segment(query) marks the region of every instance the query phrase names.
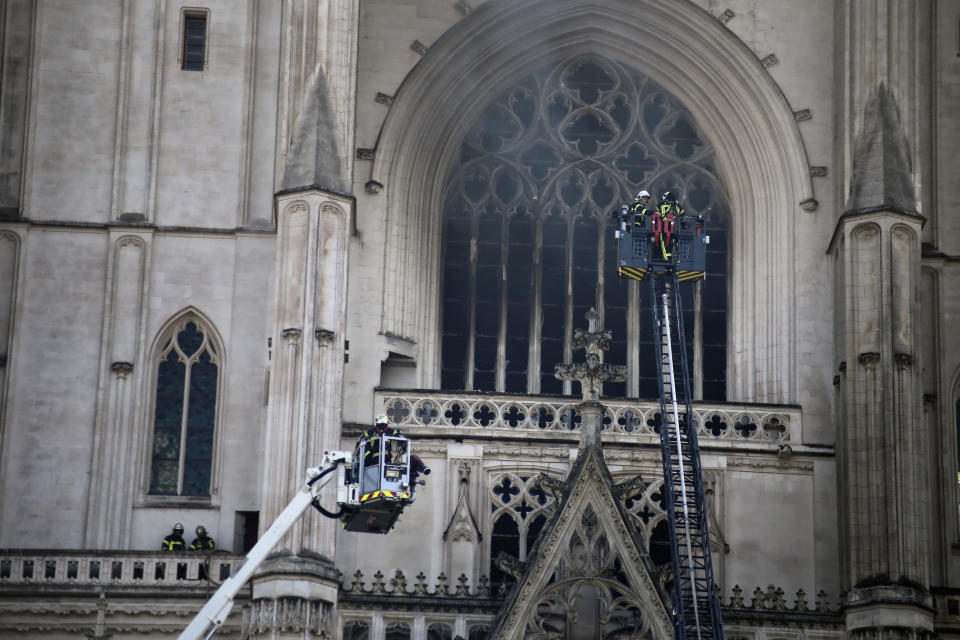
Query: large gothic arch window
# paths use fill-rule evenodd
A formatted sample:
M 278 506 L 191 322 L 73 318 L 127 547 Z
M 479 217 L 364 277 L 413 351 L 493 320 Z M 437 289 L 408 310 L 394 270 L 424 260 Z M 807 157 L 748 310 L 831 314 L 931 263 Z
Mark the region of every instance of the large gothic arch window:
M 714 151 L 683 106 L 646 75 L 604 58 L 590 55 L 573 57 L 532 74 L 495 99 L 463 140 L 445 181 L 441 384 L 442 388 L 527 393 L 571 393 L 570 384 L 554 379 L 554 364 L 570 360 L 573 327 L 585 327 L 584 313 L 592 306 L 600 311 L 602 324 L 615 335 L 608 360 L 629 365 L 631 383 L 606 384 L 605 396 L 656 396 L 654 360 L 646 288 L 616 276 L 613 211 L 642 187 L 657 196 L 668 189 L 679 193 L 687 211 L 705 214 L 712 242 L 708 251 L 708 284 L 684 287 L 687 331 L 700 397 L 711 400 L 725 400 L 727 273 L 726 249 L 728 210 L 714 162 Z

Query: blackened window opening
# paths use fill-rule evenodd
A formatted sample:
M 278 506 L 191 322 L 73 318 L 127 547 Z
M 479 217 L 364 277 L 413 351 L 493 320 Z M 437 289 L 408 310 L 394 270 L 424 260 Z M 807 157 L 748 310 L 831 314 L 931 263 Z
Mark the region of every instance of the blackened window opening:
M 207 33 L 207 19 L 205 14 L 185 14 L 184 19 L 184 25 L 182 59 L 182 70 L 203 71 L 205 62 Z
M 556 394 L 579 393 L 579 388 L 554 378 L 554 365 L 574 359 L 571 347 L 574 328 L 587 326 L 584 315 L 591 306 L 600 311 L 602 328 L 614 331 L 607 361 L 629 365 L 629 382 L 605 384 L 604 396 L 654 398 L 657 394 L 653 336 L 646 285 L 617 278 L 613 214 L 621 202 L 631 202 L 637 189 L 647 189 L 656 198 L 667 190 L 678 193 L 687 213 L 704 215 L 709 236 L 706 283 L 682 284 L 688 356 L 694 364 L 694 388 L 704 400 L 725 401 L 726 378 L 728 205 L 715 166 L 715 153 L 683 106 L 648 77 L 604 58 L 590 55 L 571 58 L 527 77 L 493 101 L 461 143 L 459 158 L 447 175 L 444 196 L 444 249 L 441 385 L 443 389 Z

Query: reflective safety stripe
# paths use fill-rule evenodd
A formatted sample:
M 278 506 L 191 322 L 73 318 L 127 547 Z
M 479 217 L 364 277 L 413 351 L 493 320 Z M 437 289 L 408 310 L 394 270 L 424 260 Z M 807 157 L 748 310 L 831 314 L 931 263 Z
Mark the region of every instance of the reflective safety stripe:
M 677 270 L 678 281 L 685 281 L 697 279 L 704 277 L 704 271 L 685 271 Z
M 408 499 L 410 494 L 403 492 L 381 491 L 379 490 L 365 494 L 360 497 L 360 503 L 380 497 L 391 498 Z
M 648 269 L 619 266 L 618 270 L 621 276 L 627 277 L 639 280 L 645 279 Z

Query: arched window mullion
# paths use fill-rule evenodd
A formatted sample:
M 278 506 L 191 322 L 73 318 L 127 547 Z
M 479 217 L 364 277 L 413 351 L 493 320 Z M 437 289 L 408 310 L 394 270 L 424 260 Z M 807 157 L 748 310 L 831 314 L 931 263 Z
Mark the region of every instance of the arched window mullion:
M 573 294 L 573 280 L 574 244 L 576 216 L 570 214 L 567 218 L 566 250 L 565 255 L 566 263 L 565 267 L 564 294 L 564 327 L 563 362 L 571 362 L 573 351 L 573 330 L 574 326 L 573 309 L 574 305 Z M 572 380 L 563 380 L 562 385 L 562 393 L 567 396 L 572 394 Z
M 479 237 L 478 232 L 479 223 L 477 211 L 471 211 L 471 231 L 470 252 L 468 262 L 469 269 L 468 318 L 468 323 L 466 341 L 467 352 L 465 358 L 465 378 L 464 383 L 465 389 L 474 389 L 474 376 L 476 353 L 475 354 L 476 342 L 477 282 L 478 268 L 477 270 Z
M 179 449 L 177 495 L 183 495 L 183 487 L 185 470 L 187 443 L 187 432 L 189 417 L 189 413 L 191 381 L 191 377 L 193 366 L 196 356 L 186 359 L 185 365 L 184 388 L 181 415 L 180 445 Z
M 501 250 L 498 270 L 499 288 L 499 313 L 495 381 L 495 390 L 501 393 L 505 391 L 506 381 L 506 351 L 508 308 L 507 283 L 508 277 L 507 269 L 510 250 L 510 214 L 503 211 L 500 233 Z
M 541 390 L 541 363 L 542 351 L 541 347 L 543 316 L 542 306 L 543 264 L 543 220 L 541 211 L 536 211 L 534 215 L 533 257 L 531 270 L 532 276 L 532 299 L 530 308 L 529 329 L 527 392 L 531 394 L 538 394 Z

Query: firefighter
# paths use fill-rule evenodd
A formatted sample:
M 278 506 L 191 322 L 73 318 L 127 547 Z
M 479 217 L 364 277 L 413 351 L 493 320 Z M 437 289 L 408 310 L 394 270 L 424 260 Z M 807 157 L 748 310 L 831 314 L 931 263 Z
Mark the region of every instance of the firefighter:
M 650 194 L 645 190 L 641 190 L 635 197 L 631 210 L 634 214 L 634 230 L 637 231 L 644 229 L 645 216 L 653 212 L 649 209 L 648 205 L 650 198 Z
M 184 528 L 182 524 L 178 522 L 175 525 L 170 535 L 165 537 L 162 542 L 161 549 L 167 551 L 181 551 L 185 549 L 185 542 L 183 538 L 183 534 Z
M 392 436 L 397 436 L 401 435 L 399 430 L 394 427 L 390 427 L 388 418 L 385 414 L 381 414 L 376 417 L 374 425 L 371 429 L 367 430 L 364 435 L 367 439 L 366 446 L 364 452 L 364 467 L 374 466 L 379 464 L 380 446 L 379 439 L 381 435 Z
M 652 221 L 654 240 L 660 250 L 664 260 L 669 260 L 672 255 L 672 250 L 674 226 L 678 219 L 684 216 L 684 210 L 679 204 L 675 195 L 668 190 L 662 195 L 659 206 L 653 215 Z
M 195 530 L 196 537 L 190 545 L 189 548 L 190 551 L 212 551 L 215 547 L 214 539 L 208 535 L 204 525 L 198 525 Z
M 208 536 L 204 525 L 198 525 L 195 530 L 196 537 L 189 547 L 189 551 L 212 552 L 215 548 L 215 543 L 212 537 Z M 207 580 L 209 573 L 209 555 L 198 567 L 198 580 Z

